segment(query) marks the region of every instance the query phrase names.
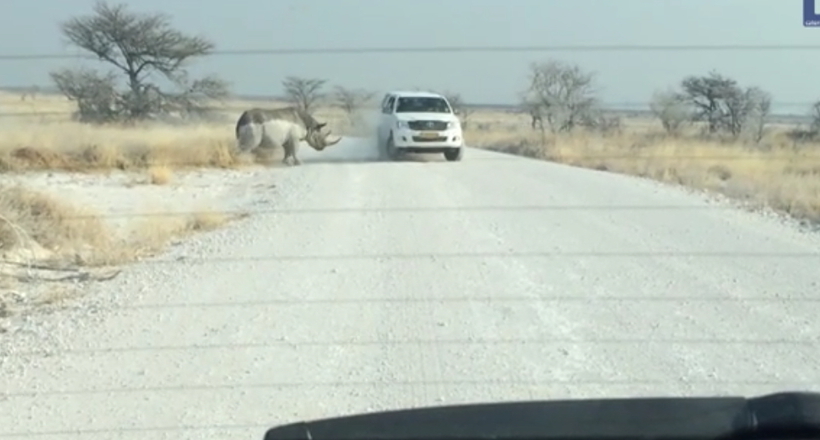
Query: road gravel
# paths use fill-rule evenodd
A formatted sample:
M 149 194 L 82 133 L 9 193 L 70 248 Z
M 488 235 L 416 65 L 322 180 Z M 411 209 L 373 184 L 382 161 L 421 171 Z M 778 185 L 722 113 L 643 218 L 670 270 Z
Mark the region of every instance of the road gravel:
M 198 236 L 155 259 L 131 267 L 116 280 L 97 286 L 70 309 L 30 319 L 19 332 L 3 339 L 0 384 L 0 438 L 77 439 L 261 439 L 267 427 L 304 419 L 406 407 L 501 400 L 667 395 L 759 394 L 787 389 L 820 389 L 820 315 L 818 238 L 777 217 L 746 212 L 697 194 L 640 179 L 470 149 L 462 162 L 426 161 L 374 162 L 365 142 L 347 140 L 322 155 L 303 150 L 304 166 L 272 169 L 258 175 L 258 184 L 231 195 L 254 215 L 225 229 Z

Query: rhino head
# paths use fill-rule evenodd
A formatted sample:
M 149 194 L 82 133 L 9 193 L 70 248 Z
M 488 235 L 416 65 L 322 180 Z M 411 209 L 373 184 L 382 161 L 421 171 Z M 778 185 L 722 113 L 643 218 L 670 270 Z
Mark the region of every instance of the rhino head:
M 306 129 L 306 134 L 303 140 L 307 142 L 307 144 L 317 151 L 321 151 L 328 147 L 336 144 L 342 140 L 341 136 L 337 136 L 336 139 L 329 139 L 331 132 L 330 130 L 322 131 L 327 124 L 327 123 L 320 123 L 308 113 L 302 110 L 297 110 L 298 114 Z

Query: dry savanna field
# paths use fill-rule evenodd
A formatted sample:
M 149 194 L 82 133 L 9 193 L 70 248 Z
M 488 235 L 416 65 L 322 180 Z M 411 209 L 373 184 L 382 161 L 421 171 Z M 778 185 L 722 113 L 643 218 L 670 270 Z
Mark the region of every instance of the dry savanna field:
M 243 214 L 210 204 L 205 195 L 215 192 L 213 178 L 222 179 L 225 192 L 242 183 L 242 173 L 257 165 L 234 154 L 233 122 L 242 110 L 251 106 L 277 107 L 284 102 L 231 102 L 224 106 L 224 119 L 214 118 L 220 122 L 177 125 L 153 123 L 129 127 L 97 127 L 71 122 L 72 103 L 59 96 L 40 95 L 23 99 L 20 93 L 0 92 L 0 165 L 4 171 L 0 185 L 0 240 L 2 285 L 0 289 L 0 318 L 31 306 L 52 303 L 73 293 L 44 281 L 105 279 L 116 275 L 115 266 L 155 254 L 189 233 L 216 228 Z M 467 118 L 466 138 L 469 145 L 596 169 L 636 175 L 727 195 L 758 207 L 766 206 L 804 220 L 820 220 L 820 145 L 797 144 L 786 135 L 789 126 L 773 126 L 758 145 L 704 138 L 693 133 L 672 137 L 664 135 L 659 123 L 645 117 L 623 117 L 621 131 L 606 135 L 583 132 L 560 136 L 546 135 L 531 129 L 529 116 L 496 110 L 476 110 Z M 354 135 L 370 131 L 350 123 L 340 110 L 322 108 L 315 116 L 328 122 L 334 133 Z M 271 157 L 255 157 L 255 163 L 278 166 L 278 161 Z M 33 285 L 44 287 L 35 297 L 30 294 Z M 179 209 L 170 213 L 170 205 Z

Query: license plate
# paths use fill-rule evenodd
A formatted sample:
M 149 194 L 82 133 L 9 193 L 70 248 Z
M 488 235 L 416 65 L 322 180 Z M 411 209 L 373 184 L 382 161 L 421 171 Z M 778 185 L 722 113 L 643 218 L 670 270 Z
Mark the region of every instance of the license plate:
M 421 132 L 419 135 L 419 137 L 427 139 L 430 139 L 439 137 L 439 136 L 438 132 Z

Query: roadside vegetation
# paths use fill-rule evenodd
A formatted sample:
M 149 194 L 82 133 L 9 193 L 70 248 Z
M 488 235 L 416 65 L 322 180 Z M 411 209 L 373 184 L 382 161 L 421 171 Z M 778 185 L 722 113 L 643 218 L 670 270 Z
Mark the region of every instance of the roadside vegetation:
M 604 110 L 599 103 L 595 74 L 585 72 L 578 66 L 555 60 L 530 65 L 530 81 L 522 94 L 518 111 L 506 114 L 474 115 L 465 135 L 469 145 L 592 169 L 629 174 L 716 192 L 758 207 L 767 207 L 805 221 L 820 222 L 820 101 L 812 106 L 804 117 L 784 120 L 771 114 L 772 95 L 757 87 L 744 85 L 715 71 L 683 78 L 678 85 L 656 91 L 648 105 L 650 113 Z

